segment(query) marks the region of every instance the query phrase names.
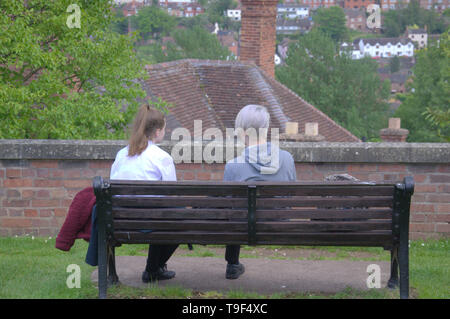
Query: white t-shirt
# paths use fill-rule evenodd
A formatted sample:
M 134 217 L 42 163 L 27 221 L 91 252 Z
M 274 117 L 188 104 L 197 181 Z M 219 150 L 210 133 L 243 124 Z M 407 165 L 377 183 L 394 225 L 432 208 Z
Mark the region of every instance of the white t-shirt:
M 151 141 L 149 141 L 147 148 L 139 155 L 128 157 L 128 146 L 120 150 L 117 154 L 110 173 L 110 179 L 115 180 L 129 180 L 170 181 L 176 181 L 176 171 L 172 157 L 166 152 L 160 148 Z

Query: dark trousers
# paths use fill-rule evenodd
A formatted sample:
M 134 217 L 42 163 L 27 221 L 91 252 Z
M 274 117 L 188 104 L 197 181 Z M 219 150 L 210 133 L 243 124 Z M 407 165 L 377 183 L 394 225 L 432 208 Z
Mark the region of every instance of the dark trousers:
M 239 263 L 240 245 L 227 245 L 226 248 L 225 256 L 225 260 L 230 264 L 237 264 Z
M 146 271 L 151 272 L 156 272 L 159 268 L 164 266 L 177 248 L 179 244 L 173 245 L 152 245 L 152 243 L 149 247 L 148 256 L 147 260 Z

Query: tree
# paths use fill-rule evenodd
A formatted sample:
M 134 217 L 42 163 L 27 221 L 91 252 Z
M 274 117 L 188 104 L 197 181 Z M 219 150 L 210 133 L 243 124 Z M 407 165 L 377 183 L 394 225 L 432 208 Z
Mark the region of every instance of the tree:
M 108 0 L 78 1 L 81 8 L 80 27 L 69 28 L 66 23 L 71 14 L 65 12 L 73 0 L 46 1 L 42 0 L 30 0 L 26 1 L 0 1 L 0 138 L 79 139 L 97 139 L 124 138 L 126 134 L 124 130 L 134 115 L 139 103 L 138 99 L 145 99 L 145 93 L 137 80 L 146 76 L 145 70 L 135 57 L 132 44 L 135 39 L 110 31 L 112 16 L 111 8 L 112 2 Z
M 316 13 L 313 17 L 313 21 L 321 32 L 329 36 L 337 43 L 348 39 L 348 31 L 346 25 L 346 21 L 345 14 L 342 8 L 337 6 L 333 6 L 329 8 L 319 8 Z
M 450 59 L 450 45 L 449 30 L 441 36 L 439 46 L 431 46 L 426 49 L 419 51 L 416 59 L 417 61 L 413 69 L 413 83 L 410 85 L 412 92 L 406 95 L 404 102 L 400 105 L 395 114 L 402 119 L 402 126 L 410 131 L 407 141 L 412 142 L 444 142 L 449 140 L 450 134 L 450 125 L 448 117 L 450 105 L 450 67 L 449 63 Z
M 162 34 L 168 34 L 173 30 L 176 25 L 176 21 L 175 17 L 169 15 L 166 11 L 159 7 L 155 6 L 145 6 L 138 11 L 137 15 L 134 16 L 132 20 L 134 25 L 140 32 L 145 39 L 153 38 L 157 37 Z
M 195 26 L 191 29 L 179 29 L 172 32 L 177 45 L 183 50 L 183 58 L 207 59 L 220 60 L 225 60 L 231 54 L 227 48 L 223 47 L 214 34 L 211 34 L 206 30 L 199 26 Z
M 386 36 L 391 37 L 397 37 L 404 33 L 407 26 L 415 24 L 422 28 L 426 26 L 429 33 L 441 33 L 445 31 L 447 23 L 444 18 L 434 11 L 428 10 L 421 8 L 419 2 L 416 0 L 412 0 L 405 8 L 394 10 L 389 10 L 382 13 L 384 17 L 383 29 Z
M 394 56 L 394 57 L 390 59 L 389 63 L 390 73 L 394 73 L 399 71 L 400 67 L 400 60 L 398 56 Z
M 388 106 L 385 101 L 389 94 L 390 86 L 388 82 L 381 82 L 376 72 L 377 64 L 369 58 L 358 60 L 353 60 L 347 54 L 339 55 L 334 41 L 328 36 L 315 29 L 305 35 L 297 42 L 290 45 L 285 66 L 277 67 L 276 72 L 277 79 L 307 101 L 322 111 L 339 124 L 347 129 L 355 135 L 359 137 L 365 136 L 369 138 L 375 138 L 379 136 L 379 131 L 387 121 L 388 115 Z

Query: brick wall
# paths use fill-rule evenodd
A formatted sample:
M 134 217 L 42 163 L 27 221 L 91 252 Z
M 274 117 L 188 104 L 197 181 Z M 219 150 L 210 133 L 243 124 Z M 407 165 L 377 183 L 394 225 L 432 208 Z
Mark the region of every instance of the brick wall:
M 256 64 L 268 74 L 274 77 L 275 64 L 274 63 L 274 58 L 276 42 L 276 30 L 277 0 L 241 0 L 242 9 L 241 18 L 240 58 L 241 61 L 252 62 Z
M 0 236 L 9 236 L 31 234 L 38 236 L 55 236 L 64 222 L 68 209 L 75 194 L 82 189 L 91 185 L 93 176 L 101 176 L 108 178 L 111 165 L 116 152 L 126 144 L 122 141 L 64 142 L 57 145 L 46 141 L 40 142 L 2 143 L 0 142 Z M 291 152 L 296 162 L 297 177 L 299 181 L 322 181 L 326 175 L 338 173 L 347 173 L 361 180 L 382 181 L 400 181 L 406 176 L 413 176 L 416 184 L 411 207 L 411 239 L 446 236 L 450 235 L 450 167 L 449 158 L 450 144 L 425 144 L 401 143 L 410 147 L 400 150 L 397 143 L 287 143 L 281 147 Z M 181 163 L 176 165 L 178 180 L 221 180 L 223 176 L 224 164 L 188 163 Z M 166 145 L 163 148 L 170 152 L 171 145 Z M 332 159 L 334 162 L 325 162 L 324 158 Z M 411 160 L 405 161 L 402 156 Z

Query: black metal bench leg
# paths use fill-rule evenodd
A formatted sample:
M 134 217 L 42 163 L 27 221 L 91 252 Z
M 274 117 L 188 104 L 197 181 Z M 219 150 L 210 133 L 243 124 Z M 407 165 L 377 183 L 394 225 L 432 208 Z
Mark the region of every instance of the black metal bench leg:
M 99 299 L 105 299 L 107 295 L 107 245 L 105 225 L 99 222 L 98 227 L 98 279 Z
M 107 257 L 108 261 L 108 276 L 107 280 L 108 286 L 111 286 L 119 283 L 119 279 L 117 273 L 116 274 L 115 259 L 115 247 L 111 245 L 108 245 L 108 253 Z
M 406 239 L 406 242 L 400 243 L 399 254 L 400 281 L 400 298 L 403 299 L 408 299 L 409 297 L 409 253 L 408 242 Z
M 387 285 L 388 288 L 393 289 L 397 288 L 399 284 L 398 281 L 398 246 L 396 246 L 392 248 L 391 253 L 391 273 L 390 278 Z

